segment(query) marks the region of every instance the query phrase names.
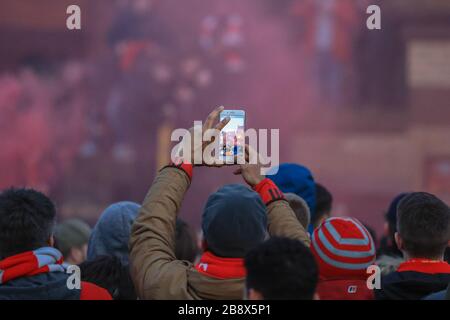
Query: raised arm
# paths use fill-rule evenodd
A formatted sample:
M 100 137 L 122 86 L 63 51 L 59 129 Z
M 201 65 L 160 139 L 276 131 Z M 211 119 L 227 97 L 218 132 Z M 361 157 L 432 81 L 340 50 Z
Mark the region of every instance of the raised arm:
M 159 171 L 145 199 L 138 216 L 133 225 L 130 238 L 130 271 L 139 299 L 189 299 L 193 297 L 189 292 L 187 277 L 187 272 L 192 265 L 188 262 L 177 260 L 175 253 L 175 240 L 176 220 L 184 195 L 189 187 L 192 176 L 194 154 L 199 151 L 203 152 L 209 143 L 190 139 L 196 128 L 192 128 L 180 144 L 189 149 L 183 149 L 183 157 L 175 158 L 173 163 Z M 203 125 L 202 132 L 211 129 L 221 130 L 227 123 L 229 119 L 218 122 L 219 116 L 224 107 L 219 107 L 210 114 Z
M 185 283 L 187 263 L 175 260 L 175 232 L 177 213 L 180 208 L 184 195 L 190 184 L 190 176 L 184 171 L 175 167 L 166 167 L 159 172 L 145 199 L 139 214 L 133 225 L 130 240 L 130 270 L 138 296 L 142 299 L 172 299 L 183 298 L 187 293 Z M 175 292 L 168 292 L 168 281 L 175 278 L 179 280 L 178 286 Z
M 299 240 L 309 247 L 310 243 L 309 237 L 306 231 L 298 220 L 294 212 L 285 199 L 283 194 L 271 179 L 264 178 L 252 188 L 259 193 L 262 199 L 265 203 L 267 207 L 268 225 L 268 229 L 270 236 L 286 237 Z
M 272 180 L 263 176 L 261 172 L 261 166 L 258 164 L 243 164 L 235 172 L 235 174 L 241 174 L 246 182 L 257 192 L 259 193 L 263 201 L 267 205 L 268 225 L 268 231 L 271 236 L 275 236 L 286 237 L 299 240 L 309 247 L 310 241 L 308 234 L 296 217 L 294 212 L 285 199 L 283 194 Z M 247 158 L 250 158 L 249 153 L 255 151 L 248 146 L 246 147 Z M 305 204 L 305 210 L 309 210 Z

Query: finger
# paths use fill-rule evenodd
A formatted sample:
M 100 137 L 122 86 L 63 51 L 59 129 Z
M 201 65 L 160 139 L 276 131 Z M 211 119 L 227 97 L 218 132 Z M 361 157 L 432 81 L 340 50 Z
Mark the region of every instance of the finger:
M 255 164 L 259 164 L 260 162 L 260 156 L 255 149 L 251 146 L 247 144 L 246 144 L 245 148 L 246 156 L 246 160 L 248 163 Z
M 205 127 L 205 129 L 213 128 L 215 122 L 216 123 L 218 121 L 220 113 L 221 112 L 225 109 L 224 108 L 223 106 L 219 106 L 219 107 L 213 110 L 208 116 L 206 120 L 204 125 Z
M 225 118 L 217 124 L 214 128 L 219 131 L 220 131 L 228 124 L 231 119 L 230 117 L 227 117 Z
M 233 172 L 234 175 L 238 175 L 242 174 L 242 168 L 240 167 Z
M 249 145 L 247 144 L 245 144 L 244 149 L 244 153 L 245 163 L 248 163 L 249 161 Z

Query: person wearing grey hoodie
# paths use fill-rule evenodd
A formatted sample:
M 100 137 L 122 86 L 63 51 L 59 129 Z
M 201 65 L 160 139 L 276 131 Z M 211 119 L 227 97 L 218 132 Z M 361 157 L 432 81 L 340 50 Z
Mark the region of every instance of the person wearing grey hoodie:
M 94 228 L 88 244 L 87 259 L 89 262 L 100 256 L 113 256 L 118 258 L 124 266 L 129 264 L 129 251 L 128 244 L 132 225 L 137 216 L 141 206 L 136 203 L 127 201 L 115 203 L 104 210 Z M 178 259 L 193 262 L 199 250 L 196 244 L 197 241 L 190 226 L 178 217 L 176 227 L 176 255 Z
M 132 225 L 137 215 L 140 208 L 139 204 L 127 201 L 123 201 L 111 205 L 103 211 L 93 230 L 88 244 L 87 261 L 80 266 L 82 270 L 82 279 L 96 284 L 108 290 L 114 300 L 134 300 L 137 298 L 129 270 L 129 256 L 128 243 Z
M 104 210 L 94 228 L 91 235 L 88 246 L 87 260 L 92 260 L 99 256 L 107 255 L 118 257 L 123 265 L 128 265 L 129 261 L 129 256 L 128 243 L 132 225 L 140 209 L 140 205 L 136 203 L 128 201 L 124 201 L 122 202 L 114 203 Z
M 129 251 L 128 244 L 133 223 L 137 216 L 141 206 L 136 203 L 128 201 L 123 201 L 111 205 L 103 211 L 93 230 L 88 244 L 87 261 L 80 266 L 82 270 L 82 280 L 89 281 L 107 289 L 115 300 L 127 300 L 136 299 L 134 286 L 130 277 L 129 266 Z M 176 240 L 176 252 L 179 259 L 193 261 L 198 250 L 195 239 L 192 235 L 188 225 L 180 219 L 177 221 Z

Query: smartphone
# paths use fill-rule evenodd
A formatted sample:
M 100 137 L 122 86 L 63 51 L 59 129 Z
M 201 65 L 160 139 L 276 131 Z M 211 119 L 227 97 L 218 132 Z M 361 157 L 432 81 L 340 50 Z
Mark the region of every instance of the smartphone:
M 220 131 L 219 154 L 220 159 L 226 163 L 234 163 L 235 156 L 239 156 L 243 155 L 244 151 L 245 143 L 245 111 L 241 110 L 223 110 L 220 114 L 220 122 L 228 116 L 230 120 L 224 128 Z

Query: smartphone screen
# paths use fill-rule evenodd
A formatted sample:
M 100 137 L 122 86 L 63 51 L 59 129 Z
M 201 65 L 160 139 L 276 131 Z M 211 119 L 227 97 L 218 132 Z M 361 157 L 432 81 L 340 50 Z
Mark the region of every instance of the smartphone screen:
M 220 144 L 219 142 L 220 154 L 221 159 L 228 163 L 234 160 L 235 156 L 239 156 L 243 154 L 244 150 L 245 140 L 245 111 L 241 110 L 223 110 L 220 115 L 220 121 L 227 117 L 230 117 L 230 120 L 220 133 Z

